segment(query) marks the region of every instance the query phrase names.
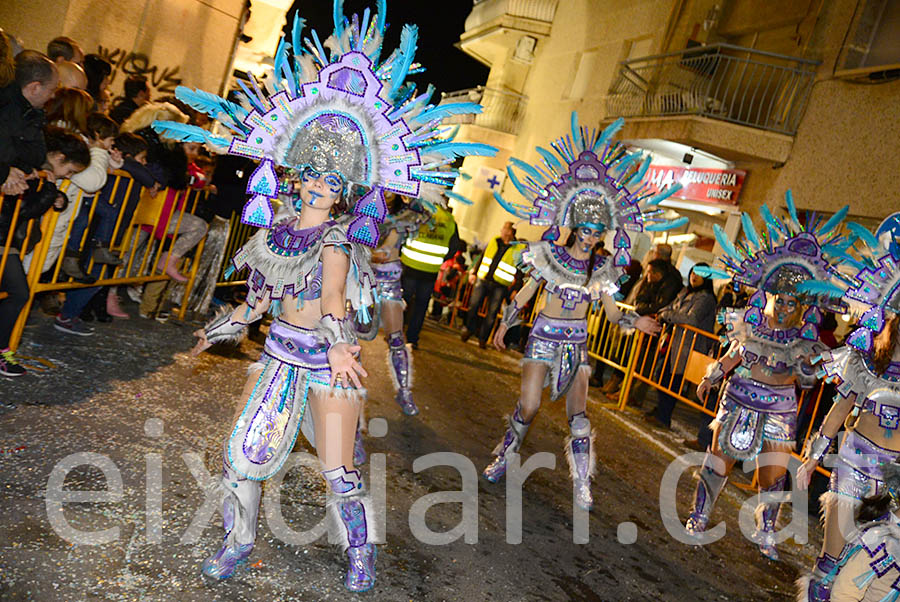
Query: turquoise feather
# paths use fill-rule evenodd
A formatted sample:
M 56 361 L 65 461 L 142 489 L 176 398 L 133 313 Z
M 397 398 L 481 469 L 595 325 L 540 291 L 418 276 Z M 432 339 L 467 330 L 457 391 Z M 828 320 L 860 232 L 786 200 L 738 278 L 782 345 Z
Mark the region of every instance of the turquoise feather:
M 539 154 L 543 157 L 546 162 L 559 172 L 562 173 L 566 171 L 566 170 L 552 152 L 539 146 L 535 148 Z
M 469 206 L 473 205 L 473 201 L 461 195 L 456 193 L 451 190 L 448 190 L 443 192 L 448 198 L 452 199 Z
M 846 226 L 848 230 L 859 238 L 873 251 L 879 249 L 880 245 L 877 238 L 866 228 L 855 222 L 848 222 Z
M 516 206 L 506 201 L 498 192 L 494 191 L 493 195 L 496 201 L 509 213 L 521 219 L 526 219 L 530 217 L 531 213 L 524 209 Z
M 823 237 L 833 230 L 847 216 L 849 209 L 849 205 L 845 205 L 842 209 L 835 213 L 819 230 L 817 234 L 818 236 Z
M 603 130 L 601 134 L 594 144 L 592 150 L 596 150 L 604 144 L 623 127 L 625 122 L 623 118 L 619 117 Z
M 824 295 L 835 298 L 841 298 L 846 291 L 842 288 L 828 281 L 816 280 L 806 280 L 797 285 L 797 291 L 804 294 L 815 295 Z
M 401 31 L 400 50 L 400 54 L 395 60 L 391 73 L 391 87 L 389 93 L 389 97 L 393 98 L 399 91 L 402 86 L 414 59 L 418 35 L 418 28 L 413 25 L 405 25 Z
M 718 224 L 714 224 L 713 227 L 715 237 L 720 246 L 734 259 L 738 261 L 743 261 L 743 257 L 738 252 L 733 243 L 728 239 L 726 234 L 722 228 Z
M 574 145 L 579 152 L 584 150 L 583 140 L 578 121 L 578 116 L 576 111 L 572 111 L 570 121 L 570 123 Z
M 547 185 L 547 181 L 543 175 L 531 165 L 512 156 L 509 160 L 510 163 L 523 171 L 531 177 L 536 182 L 541 186 Z
M 516 175 L 511 166 L 507 166 L 507 173 L 511 182 L 514 186 L 519 192 L 521 194 L 527 198 L 530 198 L 534 193 L 531 189 L 522 183 Z
M 643 228 L 648 231 L 663 231 L 675 229 L 683 226 L 689 223 L 688 217 L 682 217 L 677 219 L 664 222 L 647 225 Z
M 757 232 L 749 215 L 745 211 L 741 217 L 742 226 L 746 237 L 757 249 L 761 249 L 762 245 Z
M 785 198 L 788 211 L 791 218 L 798 226 L 800 224 L 797 214 L 796 208 L 794 202 L 792 191 L 788 189 L 785 194 Z

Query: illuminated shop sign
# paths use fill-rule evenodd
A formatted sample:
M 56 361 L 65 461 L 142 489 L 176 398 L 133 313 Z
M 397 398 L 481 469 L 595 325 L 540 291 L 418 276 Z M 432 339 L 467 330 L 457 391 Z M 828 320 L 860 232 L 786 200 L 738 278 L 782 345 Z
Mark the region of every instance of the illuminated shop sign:
M 682 189 L 675 193 L 674 197 L 686 200 L 734 205 L 738 204 L 738 197 L 746 175 L 744 170 L 701 169 L 689 168 L 678 166 L 665 166 L 651 165 L 643 181 L 655 192 L 663 189 L 672 184 L 678 183 L 682 184 Z

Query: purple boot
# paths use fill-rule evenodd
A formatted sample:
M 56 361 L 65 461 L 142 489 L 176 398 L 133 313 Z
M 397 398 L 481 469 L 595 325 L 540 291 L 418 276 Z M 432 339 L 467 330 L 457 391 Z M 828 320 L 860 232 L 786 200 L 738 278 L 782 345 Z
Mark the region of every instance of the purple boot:
M 327 506 L 333 531 L 347 555 L 349 564 L 345 580 L 346 589 L 355 592 L 363 592 L 373 588 L 375 581 L 376 538 L 374 534 L 375 522 L 370 496 L 365 492 L 358 470 L 348 471 L 342 466 L 323 473 L 332 490 Z
M 508 417 L 508 426 L 503 439 L 492 452 L 495 456 L 491 463 L 485 468 L 482 474 L 489 481 L 496 484 L 505 474 L 507 466 L 507 453 L 517 453 L 527 433 L 530 423 L 525 423 L 521 417 L 520 406 L 517 405 L 512 417 Z
M 708 452 L 704 462 L 698 473 L 699 479 L 696 490 L 692 510 L 686 522 L 686 531 L 692 535 L 697 535 L 705 531 L 709 521 L 711 513 L 717 499 L 727 480 L 727 476 L 720 475 L 710 466 L 710 455 Z
M 224 543 L 220 549 L 202 563 L 202 574 L 210 578 L 220 580 L 229 578 L 233 575 L 238 565 L 246 561 L 253 549 L 255 540 L 261 487 L 259 482 L 240 477 L 229 464 L 226 457 L 223 463 L 223 483 L 225 494 L 223 509 L 223 524 L 225 531 Z
M 811 574 L 798 580 L 799 591 L 797 599 L 809 602 L 829 602 L 833 575 L 830 575 L 837 565 L 838 559 L 833 557 L 828 554 L 823 552 L 822 556 L 818 557 L 813 570 Z
M 779 555 L 775 546 L 775 526 L 781 502 L 759 503 L 755 511 L 757 528 L 752 540 L 757 543 L 761 554 L 774 561 L 779 560 Z M 786 483 L 786 475 L 782 475 L 770 488 L 760 489 L 760 493 L 774 493 L 783 491 Z
M 591 482 L 595 469 L 595 458 L 591 425 L 584 412 L 572 416 L 569 420 L 570 436 L 566 440 L 565 451 L 573 483 L 573 491 L 576 504 L 581 508 L 588 511 L 592 509 L 593 503 L 591 488 Z
M 396 400 L 404 414 L 411 416 L 418 414 L 419 410 L 413 400 L 411 391 L 412 381 L 412 363 L 410 354 L 401 331 L 396 331 L 388 334 L 387 339 L 389 350 L 389 367 L 393 382 L 397 391 Z

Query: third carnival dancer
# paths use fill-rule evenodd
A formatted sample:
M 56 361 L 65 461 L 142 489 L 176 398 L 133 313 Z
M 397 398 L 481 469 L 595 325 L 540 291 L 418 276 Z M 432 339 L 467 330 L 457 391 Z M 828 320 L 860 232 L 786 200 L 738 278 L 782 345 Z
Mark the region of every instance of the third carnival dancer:
M 736 461 L 753 461 L 762 452 L 777 452 L 778 461 L 757 466 L 759 493 L 766 494 L 755 510 L 756 528 L 753 539 L 764 556 L 777 561 L 775 525 L 781 502 L 772 499 L 785 490 L 787 465 L 796 440 L 798 404 L 796 386 L 806 389 L 814 387 L 818 380 L 811 360 L 828 347 L 819 341 L 818 328 L 823 316 L 819 304 L 831 307 L 831 296 L 805 293 L 799 285 L 814 279 L 829 278 L 837 273 L 834 263 L 823 252 L 823 246 L 837 243 L 839 226 L 847 211 L 846 207 L 823 223 L 807 215 L 807 224 L 800 223 L 791 194 L 789 190 L 786 195 L 788 214 L 786 219 L 776 219 L 765 205 L 761 209 L 766 229 L 763 235 L 758 234 L 748 214 L 741 215 L 745 241 L 738 245 L 733 244 L 716 224 L 715 235 L 725 254 L 721 260 L 727 270 L 696 268 L 702 275 L 733 279 L 733 283 L 756 289 L 745 309 L 724 308 L 717 318 L 724 326 L 723 342 L 729 346 L 720 360 L 711 364 L 698 387 L 698 396 L 704 403 L 712 387 L 723 383 L 722 399 L 715 419 L 710 426 L 713 431 L 712 443 L 701 466 L 692 509 L 686 523 L 687 533 L 697 536 L 706 530 L 712 510 Z
M 450 247 L 446 245 L 454 238 L 458 241 L 455 224 L 444 206 L 446 202 L 442 194 L 429 194 L 429 198 L 410 199 L 401 195 L 394 195 L 388 201 L 388 215 L 379 226 L 380 238 L 379 246 L 371 255 L 377 286 L 376 302 L 371 323 L 356 325 L 361 338 L 372 341 L 377 335 L 379 328 L 383 328 L 388 348 L 388 368 L 396 393 L 396 400 L 404 414 L 412 416 L 419 412 L 412 395 L 413 372 L 412 359 L 403 329 L 405 303 L 402 277 L 404 262 L 409 261 L 414 266 L 431 263 L 439 268 Z M 468 200 L 447 190 L 444 194 L 452 194 L 454 198 L 470 204 Z M 430 298 L 433 280 L 426 291 Z
M 833 573 L 844 545 L 849 520 L 865 497 L 886 493 L 883 466 L 897 461 L 900 451 L 900 348 L 900 256 L 894 231 L 879 229 L 877 238 L 860 225 L 848 223 L 852 237 L 863 242 L 857 250 L 861 260 L 847 256 L 846 260 L 858 269 L 853 278 L 840 277 L 810 284 L 837 292 L 852 312 L 860 316 L 857 328 L 847 336 L 845 346 L 822 354 L 820 374 L 837 385 L 837 394 L 833 405 L 815 436 L 811 438 L 804 454 L 804 463 L 798 472 L 798 486 L 806 487 L 818 463 L 828 451 L 841 428 L 847 428 L 831 472 L 830 488 L 820 499 L 824 516 L 824 536 L 822 553 L 816 560 L 812 573 L 800 581 L 801 598 L 816 601 L 830 600 Z
M 549 384 L 553 401 L 565 394 L 570 435 L 565 444 L 577 505 L 588 510 L 592 505 L 591 483 L 595 451 L 586 405 L 590 367 L 588 363 L 586 314 L 591 304 L 601 300 L 610 320 L 642 329 L 658 328 L 652 320 L 621 312 L 612 299 L 631 259 L 629 231 L 663 230 L 686 223 L 685 217 L 670 223 L 642 213 L 640 203 L 651 208 L 677 190 L 677 186 L 655 195 L 633 193 L 649 166 L 649 157 L 642 161 L 639 153 L 629 154 L 621 143 L 609 141 L 624 122 L 620 118 L 601 133 L 578 126 L 576 113 L 572 114 L 572 134 L 550 143 L 556 153 L 537 147 L 544 162 L 536 167 L 514 158 L 509 161 L 524 174 L 522 182 L 512 169 L 508 169 L 510 180 L 531 205 L 513 205 L 495 193 L 496 198 L 508 211 L 534 225 L 549 227 L 541 241 L 528 244 L 520 256 L 519 267 L 530 279 L 507 306 L 493 342 L 500 349 L 507 329 L 518 323 L 519 313 L 543 283 L 547 301 L 533 324 L 524 352 L 520 398 L 509 421 L 504 437 L 494 450 L 495 458 L 482 472 L 486 479 L 496 483 L 506 472 L 509 454 L 517 453 L 540 406 L 542 390 Z M 603 234 L 614 230 L 615 256 L 605 256 L 597 252 Z M 567 245 L 556 244 L 561 228 L 570 230 Z
M 239 413 L 224 445 L 223 472 L 225 537 L 222 547 L 203 562 L 202 571 L 208 578 L 227 579 L 250 555 L 254 546 L 262 481 L 279 472 L 301 430 L 318 453 L 328 493 L 326 506 L 332 538 L 341 543 L 349 563 L 345 584 L 351 591 L 364 591 L 374 586 L 378 518 L 352 455 L 363 392 L 359 378 L 366 374 L 357 360 L 356 334 L 346 308 L 362 314 L 374 302 L 374 279 L 366 247 L 378 245 L 378 224 L 386 217 L 385 190 L 418 198 L 426 186 L 450 187 L 459 173 L 446 167 L 458 154 L 491 155 L 497 150 L 485 145 L 455 143 L 437 123 L 447 114 L 480 112 L 480 106 L 470 103 L 428 105 L 433 88 L 416 97 L 414 85 L 404 82 L 413 65 L 417 31 L 414 26 L 404 26 L 399 49 L 379 63 L 386 16 L 384 2 L 380 2 L 378 15 L 345 19 L 336 1 L 334 31 L 322 46 L 316 33 L 301 42 L 302 22 L 295 16 L 292 44 L 281 43 L 274 59 L 276 94 L 266 98 L 254 81 L 254 92 L 244 89 L 250 111 L 208 93 L 178 87 L 177 96 L 192 107 L 204 110 L 236 132 L 228 152 L 261 160 L 247 187 L 252 197 L 241 214 L 244 222 L 263 227 L 232 259 L 233 269 L 248 269 L 248 301 L 235 310 L 221 313 L 197 333 L 196 353 L 217 342 L 239 342 L 249 324 L 268 312 L 275 316 L 259 361 L 251 366 Z M 203 141 L 223 147 L 229 142 L 192 126 L 162 122 L 153 126 L 169 137 Z M 351 182 L 371 189 L 356 204 L 351 217 L 341 203 Z M 273 216 L 270 200 L 277 198 L 285 205 L 286 215 Z M 292 46 L 293 60 L 285 53 Z

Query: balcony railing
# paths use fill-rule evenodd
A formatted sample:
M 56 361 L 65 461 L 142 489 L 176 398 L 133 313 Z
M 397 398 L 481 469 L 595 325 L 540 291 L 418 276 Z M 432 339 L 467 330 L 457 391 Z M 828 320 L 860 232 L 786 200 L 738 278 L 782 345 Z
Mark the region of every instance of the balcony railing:
M 446 119 L 444 123 L 453 124 L 469 123 L 511 134 L 517 134 L 519 130 L 527 102 L 527 96 L 498 89 L 479 86 L 479 87 L 442 94 L 441 102 L 477 102 L 483 106 L 483 112 L 477 115 L 466 115 L 452 116 Z
M 811 90 L 817 61 L 798 58 L 724 44 L 714 44 L 677 52 L 630 59 L 621 63 L 618 75 L 612 83 L 607 100 L 607 114 L 612 117 L 698 115 L 791 135 L 796 132 Z

